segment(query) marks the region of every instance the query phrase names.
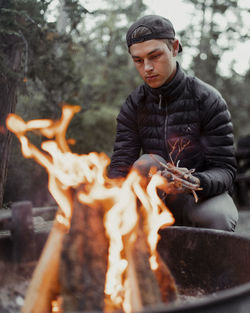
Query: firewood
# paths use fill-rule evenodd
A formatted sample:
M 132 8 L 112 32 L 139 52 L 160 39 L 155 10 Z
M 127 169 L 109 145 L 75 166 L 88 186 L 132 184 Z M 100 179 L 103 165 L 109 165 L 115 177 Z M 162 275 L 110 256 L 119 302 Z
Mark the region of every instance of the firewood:
M 104 289 L 107 266 L 108 248 L 108 240 L 106 236 L 103 221 L 104 209 L 99 205 L 92 207 L 82 204 L 76 199 L 74 203 L 74 207 L 70 231 L 65 237 L 60 267 L 60 273 L 61 295 L 63 299 L 63 311 L 67 312 L 80 311 L 91 311 L 93 310 L 102 311 L 104 307 Z
M 162 259 L 160 255 L 158 253 L 157 258 L 158 268 L 154 271 L 156 276 L 157 281 L 160 288 L 161 296 L 162 301 L 165 303 L 170 303 L 170 302 L 178 300 L 178 291 L 175 280 L 170 271 L 167 265 Z
M 128 261 L 127 275 L 131 288 L 131 300 L 132 312 L 141 311 L 145 306 L 157 304 L 161 303 L 161 293 L 154 272 L 151 270 L 149 262 L 149 250 L 148 246 L 146 242 L 145 234 L 142 229 L 142 223 L 138 222 L 137 237 L 134 243 L 130 246 L 128 242 L 125 242 L 125 254 Z
M 178 299 L 178 290 L 174 279 L 167 265 L 163 261 L 160 255 L 157 253 L 157 258 L 158 268 L 153 271 L 150 266 L 149 261 L 149 248 L 146 240 L 146 236 L 143 230 L 143 218 L 141 215 L 137 231 L 137 238 L 133 246 L 127 246 L 125 253 L 129 263 L 127 272 L 132 286 L 132 297 L 131 299 L 133 311 L 139 311 L 143 309 L 143 307 L 163 303 L 167 304 Z
M 64 226 L 60 224 L 55 220 L 52 228 L 37 265 L 34 272 L 26 294 L 25 301 L 21 311 L 21 313 L 42 313 L 51 311 L 51 301 L 56 298 L 59 292 L 60 286 L 59 288 L 58 277 L 59 261 L 60 259 L 63 239 L 67 230 Z

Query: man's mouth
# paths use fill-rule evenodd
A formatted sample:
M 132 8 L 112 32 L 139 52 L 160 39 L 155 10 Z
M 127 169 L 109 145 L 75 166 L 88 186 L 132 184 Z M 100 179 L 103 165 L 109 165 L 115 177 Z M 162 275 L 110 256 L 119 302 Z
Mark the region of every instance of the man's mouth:
M 153 80 L 157 79 L 158 77 L 157 73 L 156 75 L 152 75 L 146 76 L 146 80 L 152 81 Z

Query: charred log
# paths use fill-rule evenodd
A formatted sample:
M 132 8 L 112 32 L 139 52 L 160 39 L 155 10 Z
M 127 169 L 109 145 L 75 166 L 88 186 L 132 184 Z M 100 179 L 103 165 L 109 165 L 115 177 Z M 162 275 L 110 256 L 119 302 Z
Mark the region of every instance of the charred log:
M 132 285 L 133 294 L 131 300 L 133 311 L 142 310 L 146 306 L 150 306 L 162 303 L 168 303 L 177 299 L 178 295 L 177 288 L 173 277 L 170 271 L 159 255 L 157 257 L 158 267 L 156 271 L 152 271 L 149 261 L 150 255 L 145 233 L 143 230 L 143 219 L 141 215 L 138 225 L 137 234 L 137 238 L 132 247 L 128 247 L 125 252 L 129 263 L 127 276 L 128 275 Z
M 62 247 L 63 239 L 64 238 L 66 229 L 62 225 L 55 221 L 37 265 L 34 272 L 26 295 L 24 304 L 22 308 L 21 313 L 37 313 L 50 312 L 52 300 L 56 298 L 60 292 L 60 288 L 58 275 L 58 271 Z
M 156 280 L 155 276 L 150 267 L 149 260 L 149 252 L 148 247 L 146 243 L 145 236 L 141 228 L 141 223 L 139 223 L 136 241 L 132 246 L 125 248 L 126 257 L 128 261 L 128 265 L 127 274 L 131 287 L 131 303 L 133 312 L 136 311 L 140 311 L 146 306 L 161 303 L 161 296 L 159 287 Z
M 156 278 L 161 292 L 161 298 L 164 303 L 167 303 L 178 300 L 178 291 L 175 280 L 168 267 L 159 254 L 158 253 L 157 259 L 158 267 L 155 271 Z
M 108 246 L 108 240 L 106 236 L 103 221 L 104 210 L 101 206 L 91 207 L 81 204 L 79 201 L 75 200 L 70 232 L 65 236 L 61 260 L 60 271 L 61 294 L 63 299 L 63 308 L 64 312 L 98 310 L 102 311 L 104 307 L 104 289 L 107 266 Z

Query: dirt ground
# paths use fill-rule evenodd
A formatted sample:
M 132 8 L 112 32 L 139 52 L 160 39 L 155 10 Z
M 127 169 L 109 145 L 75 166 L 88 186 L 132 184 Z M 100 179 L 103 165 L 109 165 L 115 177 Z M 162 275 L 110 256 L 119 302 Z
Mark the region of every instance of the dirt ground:
M 14 266 L 11 264 L 4 263 L 0 261 L 0 273 L 1 277 L 0 296 L 0 313 L 19 313 L 22 306 L 24 302 L 25 295 L 31 276 L 37 262 L 29 263 L 24 264 L 26 265 L 19 265 Z

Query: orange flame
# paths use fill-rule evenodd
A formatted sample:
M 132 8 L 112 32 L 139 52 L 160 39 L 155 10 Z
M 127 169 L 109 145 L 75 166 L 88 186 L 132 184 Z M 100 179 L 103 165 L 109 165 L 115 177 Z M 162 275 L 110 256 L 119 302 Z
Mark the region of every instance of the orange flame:
M 15 114 L 10 114 L 7 119 L 7 127 L 20 139 L 23 155 L 28 158 L 33 158 L 47 170 L 49 177 L 49 190 L 57 202 L 60 209 L 56 217 L 59 222 L 69 227 L 73 208 L 72 205 L 71 188 L 76 188 L 82 184 L 86 186 L 83 191 L 78 191 L 78 198 L 80 202 L 90 205 L 101 200 L 105 208 L 104 223 L 109 242 L 108 269 L 106 275 L 105 293 L 114 305 L 122 306 L 126 313 L 131 312 L 129 281 L 124 280 L 124 274 L 129 263 L 122 255 L 124 248 L 124 236 L 131 244 L 136 238 L 136 228 L 138 221 L 138 199 L 142 205 L 143 214 L 146 218 L 147 239 L 151 254 L 150 261 L 152 270 L 156 270 L 158 266 L 156 259 L 156 247 L 159 239 L 158 230 L 164 225 L 171 225 L 174 221 L 173 217 L 157 194 L 157 189 L 167 182 L 159 174 L 153 174 L 145 189 L 145 179 L 134 170 L 130 172 L 126 179 L 116 180 L 107 179 L 106 170 L 110 160 L 104 153 L 98 154 L 93 152 L 87 155 L 78 155 L 71 152 L 66 139 L 66 130 L 73 116 L 80 108 L 76 106 L 63 105 L 61 120 L 54 122 L 50 120 L 34 120 L 25 122 Z M 28 131 L 38 131 L 49 139 L 42 144 L 40 149 L 30 143 L 26 135 Z
M 61 308 L 61 303 L 60 299 L 56 299 L 58 300 L 52 300 L 51 305 L 51 309 L 52 313 L 61 313 L 63 312 Z

